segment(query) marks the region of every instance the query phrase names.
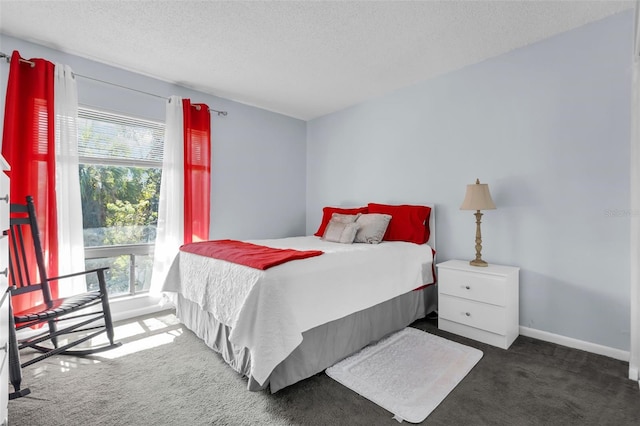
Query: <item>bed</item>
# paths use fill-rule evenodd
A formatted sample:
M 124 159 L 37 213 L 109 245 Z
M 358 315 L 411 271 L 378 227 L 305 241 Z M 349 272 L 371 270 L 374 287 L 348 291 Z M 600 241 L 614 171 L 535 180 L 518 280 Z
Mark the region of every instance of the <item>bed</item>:
M 273 393 L 285 387 L 321 372 L 342 359 L 436 310 L 437 302 L 434 271 L 435 239 L 435 213 L 432 205 L 414 206 L 429 209 L 427 216 L 409 218 L 414 228 L 419 224 L 419 237 L 415 242 L 393 239 L 392 224 L 399 225 L 404 219 L 396 212 L 391 219 L 383 240 L 377 244 L 347 244 L 328 240 L 328 234 L 336 216 L 343 216 L 379 215 L 367 212 L 373 208 L 371 203 L 355 214 L 350 209 L 325 208 L 321 225 L 315 235 L 267 240 L 253 240 L 246 243 L 276 249 L 291 249 L 302 252 L 321 251 L 321 255 L 288 262 L 263 270 L 189 252 L 181 251 L 175 258 L 163 287 L 175 305 L 178 319 L 224 359 L 234 370 L 247 377 L 249 390 L 269 389 Z M 403 206 L 388 206 L 393 209 Z

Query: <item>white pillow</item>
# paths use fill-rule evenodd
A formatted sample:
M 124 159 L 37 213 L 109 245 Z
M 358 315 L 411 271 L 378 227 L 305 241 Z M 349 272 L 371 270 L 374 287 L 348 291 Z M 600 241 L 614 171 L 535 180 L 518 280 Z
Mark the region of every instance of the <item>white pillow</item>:
M 372 213 L 370 214 L 362 214 L 357 218 L 356 223 L 360 226 L 354 240 L 355 243 L 379 244 L 384 236 L 392 216 L 387 214 Z
M 332 218 L 327 225 L 325 232 L 322 238 L 327 241 L 349 244 L 353 243 L 355 237 L 359 227 L 358 223 L 352 222 L 345 223 L 333 217 Z

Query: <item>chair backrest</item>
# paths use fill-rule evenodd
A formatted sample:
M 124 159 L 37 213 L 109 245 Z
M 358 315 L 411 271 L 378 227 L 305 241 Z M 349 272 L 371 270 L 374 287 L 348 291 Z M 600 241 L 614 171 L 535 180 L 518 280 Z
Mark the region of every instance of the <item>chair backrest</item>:
M 9 264 L 9 284 L 14 287 L 11 294 L 16 295 L 37 290 L 42 290 L 44 300 L 47 304 L 51 304 L 51 293 L 45 266 L 45 261 L 38 227 L 33 196 L 26 196 L 26 204 L 11 203 L 10 207 Z

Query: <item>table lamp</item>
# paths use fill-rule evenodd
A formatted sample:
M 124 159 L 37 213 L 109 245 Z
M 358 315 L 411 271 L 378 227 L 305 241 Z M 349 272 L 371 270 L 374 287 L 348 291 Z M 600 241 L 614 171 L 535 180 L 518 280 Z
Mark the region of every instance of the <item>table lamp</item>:
M 497 209 L 492 199 L 489 191 L 488 184 L 481 184 L 478 178 L 475 184 L 471 184 L 467 185 L 465 197 L 460 209 L 463 210 L 476 210 L 476 236 L 475 241 L 476 255 L 475 259 L 470 261 L 470 265 L 474 266 L 483 267 L 488 266 L 488 263 L 481 258 L 481 251 L 482 247 L 481 242 L 481 219 L 482 215 L 481 210 Z

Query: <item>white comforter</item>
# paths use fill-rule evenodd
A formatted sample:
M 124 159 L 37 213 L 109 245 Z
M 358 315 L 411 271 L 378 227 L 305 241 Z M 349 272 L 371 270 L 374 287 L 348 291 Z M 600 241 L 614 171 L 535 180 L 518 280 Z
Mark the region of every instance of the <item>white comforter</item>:
M 261 386 L 266 381 L 273 369 L 301 343 L 303 331 L 370 307 L 432 282 L 432 252 L 430 246 L 401 242 L 384 242 L 377 245 L 331 243 L 314 236 L 279 239 L 249 241 L 256 244 L 278 248 L 290 248 L 300 250 L 322 250 L 324 255 L 289 262 L 264 271 L 211 258 L 183 252 L 179 253 L 170 269 L 162 291 L 179 293 L 213 315 L 217 320 L 233 329 L 229 338 L 233 344 L 249 349 L 251 356 L 251 375 Z

